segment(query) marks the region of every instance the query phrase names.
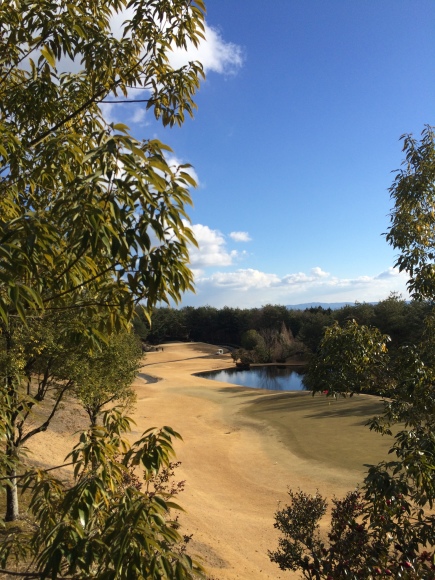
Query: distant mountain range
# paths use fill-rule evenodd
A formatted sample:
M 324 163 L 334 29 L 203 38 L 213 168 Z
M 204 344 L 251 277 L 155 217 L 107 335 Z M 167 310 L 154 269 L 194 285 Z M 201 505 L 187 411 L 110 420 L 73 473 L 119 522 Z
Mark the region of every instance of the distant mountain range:
M 321 307 L 325 309 L 331 308 L 333 310 L 339 309 L 347 305 L 351 305 L 351 306 L 355 305 L 355 302 L 344 302 L 330 303 L 314 302 L 307 303 L 292 305 L 286 305 L 286 308 L 292 310 L 303 310 L 311 308 Z M 376 302 L 372 302 L 368 304 L 377 304 Z

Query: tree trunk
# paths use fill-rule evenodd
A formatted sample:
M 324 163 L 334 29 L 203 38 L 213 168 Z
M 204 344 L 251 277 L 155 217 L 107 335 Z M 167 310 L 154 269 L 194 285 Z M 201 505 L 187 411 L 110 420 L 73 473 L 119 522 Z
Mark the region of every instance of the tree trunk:
M 17 388 L 13 374 L 9 374 L 6 378 L 7 391 L 9 400 L 8 408 L 6 414 L 6 447 L 5 451 L 7 464 L 6 469 L 6 475 L 9 479 L 6 488 L 6 509 L 5 520 L 8 522 L 17 520 L 19 516 L 19 510 L 16 466 L 18 454 L 18 450 L 15 444 L 15 437 L 16 421 L 18 413 L 17 408 L 18 401 Z M 8 329 L 4 334 L 6 339 L 6 350 L 8 355 L 12 352 L 12 337 L 11 333 Z
M 6 508 L 5 521 L 9 522 L 17 520 L 19 516 L 19 511 L 18 488 L 16 475 L 17 475 L 15 465 L 6 470 L 7 476 L 9 480 L 6 487 Z M 13 461 L 15 458 L 15 448 L 8 442 L 6 451 L 6 455 L 8 459 Z

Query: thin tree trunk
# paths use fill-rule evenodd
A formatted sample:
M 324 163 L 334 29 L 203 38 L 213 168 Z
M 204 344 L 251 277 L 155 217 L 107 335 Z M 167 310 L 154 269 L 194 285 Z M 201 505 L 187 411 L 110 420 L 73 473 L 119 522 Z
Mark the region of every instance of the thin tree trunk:
M 6 448 L 6 459 L 7 461 L 6 474 L 9 479 L 6 488 L 6 509 L 5 520 L 9 522 L 17 520 L 19 516 L 18 488 L 16 474 L 17 447 L 15 444 L 15 432 L 17 413 L 17 390 L 13 375 L 8 373 L 6 380 L 6 385 L 9 401 L 9 408 L 6 413 L 7 417 Z M 10 355 L 12 348 L 12 334 L 10 328 L 5 328 L 4 333 L 6 341 L 6 349 L 7 355 Z
M 17 474 L 15 466 L 14 466 L 7 469 L 7 475 L 9 479 L 6 489 L 6 508 L 5 521 L 9 522 L 17 520 L 19 516 L 19 504 L 18 495 Z M 9 443 L 7 444 L 6 455 L 9 460 L 15 461 L 15 448 Z

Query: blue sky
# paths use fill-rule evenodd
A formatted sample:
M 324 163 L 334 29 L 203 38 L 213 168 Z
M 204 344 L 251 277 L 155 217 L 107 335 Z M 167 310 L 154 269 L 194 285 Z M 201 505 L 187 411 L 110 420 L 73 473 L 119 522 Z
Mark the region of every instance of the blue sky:
M 431 0 L 274 0 L 209 0 L 207 7 L 207 41 L 194 56 L 203 62 L 207 75 L 196 98 L 198 108 L 194 120 L 187 120 L 182 128 L 162 129 L 140 105 L 117 105 L 109 114 L 128 124 L 138 138 L 157 137 L 173 148 L 175 160 L 192 164 L 200 186 L 192 192 L 194 207 L 189 212 L 200 247 L 191 251 L 191 266 L 195 274 L 197 293 L 185 295 L 181 305 L 198 305 L 253 307 L 269 303 L 292 304 L 309 302 L 374 301 L 386 298 L 392 290 L 406 295 L 406 277 L 393 269 L 395 254 L 381 234 L 388 229 L 391 205 L 388 189 L 403 158 L 399 136 L 404 133 L 420 134 L 425 124 L 434 124 L 435 3 Z

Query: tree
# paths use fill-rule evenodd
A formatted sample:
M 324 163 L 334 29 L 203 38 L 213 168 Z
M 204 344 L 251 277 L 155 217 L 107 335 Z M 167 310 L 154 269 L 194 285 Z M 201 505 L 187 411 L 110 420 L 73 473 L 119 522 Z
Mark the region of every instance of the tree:
M 391 339 L 390 350 L 393 346 L 396 348 L 406 343 L 408 333 L 407 322 L 407 304 L 400 294 L 391 292 L 389 297 L 375 305 L 374 310 L 375 315 L 373 324 L 383 332 L 389 335 Z
M 283 322 L 286 323 L 288 319 L 289 315 L 288 311 L 286 307 L 281 305 L 275 305 L 267 304 L 260 309 L 259 313 L 259 317 L 257 330 L 269 329 L 271 330 L 280 331 Z
M 360 325 L 355 320 L 350 320 L 342 327 L 337 323 L 326 329 L 317 353 L 311 359 L 304 380 L 305 384 L 313 393 L 320 392 L 325 392 L 329 395 L 351 395 L 362 392 L 378 393 L 383 391 L 388 365 L 387 343 L 390 338 L 386 335 L 382 335 L 378 329 Z
M 203 35 L 203 1 L 182 0 L 168 3 L 160 0 L 88 0 L 78 3 L 59 4 L 50 0 L 4 3 L 0 6 L 2 70 L 0 81 L 0 129 L 2 146 L 0 150 L 0 199 L 3 219 L 0 230 L 0 313 L 6 322 L 13 313 L 25 318 L 27 309 L 72 307 L 64 301 L 74 295 L 74 306 L 100 309 L 102 304 L 111 312 L 104 324 L 105 332 L 109 323 L 118 327 L 132 315 L 134 304 L 140 300 L 149 308 L 170 296 L 176 301 L 184 289 L 191 288 L 191 274 L 187 267 L 187 244 L 193 241 L 192 231 L 184 223 L 186 204 L 190 203 L 188 187 L 195 184 L 184 167 L 171 167 L 164 157 L 169 148 L 155 140 L 139 142 L 132 137 L 125 126 L 106 124 L 103 112 L 104 103 L 134 89 L 142 89 L 146 104 L 165 125 L 181 124 L 186 113 L 191 114 L 194 107 L 193 97 L 202 74 L 201 64 L 192 62 L 176 71 L 170 66 L 169 55 L 172 47 L 185 47 L 189 41 L 196 46 Z M 127 4 L 133 16 L 124 22 L 119 38 L 111 34 L 110 21 L 115 15 L 120 19 Z M 79 72 L 68 72 L 71 61 L 80 67 Z
M 165 156 L 170 149 L 156 140 L 137 141 L 125 126 L 106 123 L 103 105 L 140 88 L 145 104 L 164 125 L 180 124 L 195 109 L 193 98 L 202 76 L 202 66 L 195 61 L 175 70 L 168 59 L 173 47 L 184 48 L 191 42 L 195 47 L 203 36 L 204 6 L 202 0 L 87 0 L 64 3 L 47 0 L 14 0 L 0 4 L 0 308 L 5 369 L 1 392 L 0 422 L 5 424 L 7 466 L 15 463 L 17 450 L 13 442 L 21 410 L 22 365 L 18 356 L 17 318 L 25 323 L 45 312 L 83 310 L 92 322 L 81 330 L 95 341 L 105 340 L 108 333 L 128 327 L 136 303 L 142 303 L 148 315 L 157 301 L 179 300 L 182 291 L 192 288 L 192 276 L 188 266 L 188 244 L 195 241 L 186 221 L 186 206 L 190 204 L 189 187 L 195 185 L 185 166 L 171 167 Z M 118 37 L 111 33 L 111 19 L 121 17 L 127 6 L 129 10 Z
M 283 321 L 281 329 L 276 347 L 275 357 L 278 362 L 284 362 L 290 357 L 296 354 L 296 353 L 300 354 L 304 353 L 305 349 L 303 344 L 298 341 L 296 341 L 291 331 L 286 326 Z
M 137 442 L 130 446 L 124 435 L 130 428 L 131 421 L 115 409 L 103 414 L 101 425 L 92 427 L 81 435 L 79 442 L 69 456 L 74 468 L 74 481 L 69 485 L 45 471 L 37 470 L 27 474 L 25 484 L 31 496 L 30 509 L 35 521 L 29 532 L 18 533 L 13 529 L 0 546 L 0 566 L 4 569 L 12 558 L 25 559 L 29 564 L 30 571 L 22 576 L 57 579 L 67 576 L 80 580 L 96 579 L 131 580 L 143 578 L 159 580 L 163 579 L 190 579 L 203 576 L 200 567 L 185 552 L 183 539 L 177 530 L 178 524 L 169 511 L 180 509 L 172 500 L 172 492 L 166 492 L 161 484 L 163 472 L 171 465 L 170 461 L 174 454 L 172 439 L 181 437 L 169 427 L 147 430 Z M 144 491 L 130 475 L 136 466 L 143 470 L 146 485 Z
M 279 331 L 269 327 L 264 327 L 258 332 L 260 339 L 255 348 L 256 357 L 259 362 L 268 363 L 273 362 L 274 357 L 279 338 Z
M 174 308 L 163 308 L 161 307 L 154 310 L 151 322 L 144 320 L 144 324 L 148 324 L 149 328 L 147 340 L 153 344 L 158 344 L 163 342 L 166 340 L 186 340 L 188 335 L 188 331 L 185 320 L 185 314 L 184 309 L 179 310 Z M 142 318 L 145 318 L 142 313 Z
M 314 353 L 315 353 L 318 348 L 326 327 L 330 326 L 333 322 L 333 318 L 331 314 L 326 312 L 323 310 L 312 312 L 306 309 L 301 315 L 301 323 L 299 332 L 296 337 L 300 341 Z
M 83 316 L 71 313 L 67 313 L 62 316 L 56 313 L 50 315 L 32 317 L 25 325 L 21 320 L 12 319 L 9 327 L 0 322 L 0 372 L 9 388 L 1 390 L 0 413 L 4 414 L 7 428 L 4 438 L 4 453 L 10 462 L 4 472 L 11 478 L 7 489 L 6 521 L 10 521 L 18 518 L 18 494 L 15 462 L 20 459 L 22 449 L 30 438 L 46 430 L 62 402 L 74 387 L 74 374 L 84 358 L 89 354 L 89 345 L 78 339 L 78 334 L 83 326 Z M 35 408 L 39 409 L 37 421 L 34 417 Z
M 269 556 L 284 569 L 301 570 L 305 578 L 327 579 L 391 577 L 409 580 L 433 580 L 435 568 L 435 518 L 433 512 L 435 501 L 434 459 L 435 455 L 435 361 L 433 304 L 425 319 L 425 330 L 417 344 L 401 346 L 394 357 L 387 361 L 386 339 L 379 330 L 358 325 L 350 320 L 343 329 L 337 325 L 327 330 L 321 346 L 310 367 L 310 383 L 317 391 L 325 388 L 328 395 L 339 393 L 351 395 L 366 390 L 383 392 L 383 413 L 369 421 L 370 428 L 392 439 L 390 450 L 393 459 L 371 466 L 359 491 L 351 492 L 342 500 L 334 500 L 331 525 L 327 538 L 319 537 L 319 522 L 326 510 L 326 502 L 322 497 L 290 492 L 291 504 L 276 513 L 276 526 L 283 532 L 278 549 Z M 410 275 L 408 287 L 416 299 L 435 299 L 434 232 L 434 206 L 435 160 L 434 135 L 431 127 L 426 127 L 420 144 L 410 136 L 404 136 L 405 168 L 398 173 L 391 190 L 395 205 L 391 218 L 392 224 L 386 238 L 400 253 L 396 265 Z M 403 328 L 405 305 L 394 295 L 382 306 L 387 320 Z
M 217 327 L 217 309 L 210 306 L 196 308 L 188 307 L 185 310 L 185 318 L 190 331 L 190 339 L 194 341 L 212 341 L 212 337 L 213 337 Z
M 109 336 L 107 344 L 102 343 L 100 351 L 95 350 L 81 359 L 81 363 L 73 376 L 75 385 L 75 392 L 90 418 L 91 426 L 96 426 L 98 417 L 105 406 L 114 401 L 118 404 L 129 405 L 133 404 L 135 396 L 131 386 L 139 368 L 139 362 L 142 356 L 142 351 L 137 338 L 133 333 L 123 332 Z
M 334 312 L 334 318 L 342 325 L 348 320 L 354 319 L 360 324 L 368 326 L 374 326 L 374 321 L 375 313 L 373 304 L 363 302 L 363 303 L 356 302 L 354 305 L 346 305 Z
M 403 162 L 403 168 L 399 170 L 390 190 L 391 197 L 395 203 L 391 215 L 391 225 L 386 236 L 387 241 L 400 252 L 395 265 L 402 271 L 407 272 L 409 276 L 408 287 L 412 297 L 419 299 L 425 298 L 433 300 L 435 293 L 435 252 L 434 248 L 435 230 L 435 135 L 432 127 L 426 126 L 422 133 L 421 141 L 417 141 L 412 135 L 402 135 L 405 158 Z
M 320 536 L 319 523 L 326 511 L 327 501 L 318 494 L 311 496 L 302 492 L 295 493 L 290 490 L 290 504 L 277 511 L 275 525 L 284 536 L 280 538 L 278 549 L 270 553 L 271 559 L 283 569 L 301 570 L 306 579 L 326 579 L 390 577 L 411 580 L 433 580 L 435 567 L 435 518 L 433 512 L 435 501 L 435 481 L 433 477 L 433 459 L 435 452 L 435 397 L 434 392 L 435 370 L 425 365 L 414 348 L 403 347 L 391 380 L 395 387 L 390 392 L 395 398 L 384 400 L 384 413 L 370 421 L 370 427 L 392 438 L 391 426 L 401 424 L 400 428 L 394 436 L 390 451 L 394 459 L 371 466 L 359 490 L 350 492 L 341 500 L 335 499 L 330 528 L 326 538 Z
M 81 312 L 72 311 L 65 313 L 51 313 L 41 317 L 33 317 L 25 326 L 20 320 L 15 320 L 13 349 L 4 349 L 5 336 L 0 335 L 0 371 L 3 376 L 13 375 L 16 389 L 13 401 L 13 406 L 10 410 L 5 452 L 8 457 L 20 459 L 22 449 L 31 438 L 47 430 L 54 416 L 67 397 L 78 396 L 89 415 L 92 423 L 96 422 L 97 415 L 106 404 L 112 401 L 126 402 L 134 399 L 130 386 L 137 372 L 139 359 L 142 355 L 136 336 L 125 332 L 112 334 L 106 343 L 101 343 L 100 348 L 90 350 L 88 341 L 81 336 L 81 329 L 92 322 Z M 16 472 L 14 467 L 12 471 L 5 469 L 11 480 L 7 490 L 6 521 L 17 519 L 19 510 Z
M 240 322 L 240 309 L 227 307 L 217 310 L 216 323 L 216 328 L 215 339 L 217 344 L 228 345 L 240 344 L 241 337 Z
M 255 330 L 251 329 L 243 333 L 241 340 L 241 345 L 244 349 L 249 350 L 253 350 L 261 341 L 261 337 L 259 333 Z

